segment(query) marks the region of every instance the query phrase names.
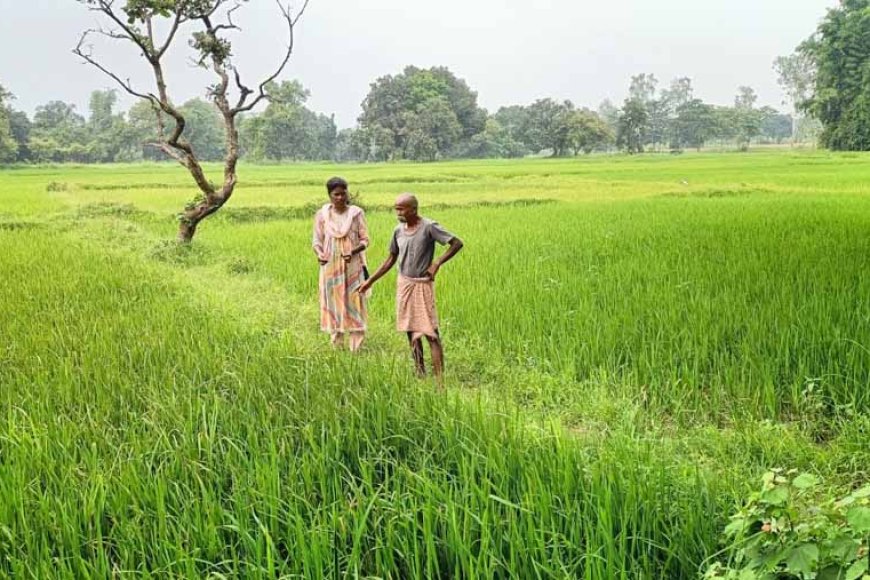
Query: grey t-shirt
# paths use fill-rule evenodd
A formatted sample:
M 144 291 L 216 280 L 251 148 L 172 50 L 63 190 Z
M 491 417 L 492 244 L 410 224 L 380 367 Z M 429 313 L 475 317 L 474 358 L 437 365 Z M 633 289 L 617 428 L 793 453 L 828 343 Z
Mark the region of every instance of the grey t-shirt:
M 413 233 L 409 234 L 405 232 L 405 224 L 399 224 L 394 230 L 390 245 L 390 254 L 398 256 L 399 271 L 402 276 L 413 278 L 421 278 L 427 276 L 426 271 L 433 262 L 436 242 L 442 245 L 446 244 L 455 237 L 436 222 L 422 217 L 421 222 Z

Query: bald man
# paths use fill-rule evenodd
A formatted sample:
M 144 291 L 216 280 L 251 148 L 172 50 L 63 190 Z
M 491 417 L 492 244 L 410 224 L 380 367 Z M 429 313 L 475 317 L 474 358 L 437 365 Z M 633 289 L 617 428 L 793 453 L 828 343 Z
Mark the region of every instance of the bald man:
M 434 289 L 435 278 L 441 266 L 455 256 L 463 247 L 462 241 L 437 223 L 418 214 L 418 201 L 415 196 L 406 193 L 398 197 L 394 207 L 399 224 L 394 230 L 390 245 L 389 256 L 373 275 L 359 287 L 359 292 L 365 292 L 399 261 L 399 271 L 397 282 L 397 330 L 407 334 L 418 376 L 426 376 L 422 340 L 424 336 L 430 345 L 433 373 L 440 382 L 443 373 L 444 357 L 438 326 Z M 448 245 L 447 250 L 435 260 L 435 242 L 441 245 Z

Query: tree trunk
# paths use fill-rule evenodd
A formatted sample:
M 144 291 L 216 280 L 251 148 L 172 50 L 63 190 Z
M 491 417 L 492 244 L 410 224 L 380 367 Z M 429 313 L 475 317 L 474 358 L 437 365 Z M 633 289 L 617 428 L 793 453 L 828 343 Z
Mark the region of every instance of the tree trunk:
M 186 244 L 191 242 L 196 232 L 199 223 L 207 217 L 216 212 L 224 205 L 229 198 L 231 191 L 230 193 L 220 197 L 214 196 L 210 199 L 206 199 L 201 201 L 194 206 L 187 209 L 179 216 L 179 227 L 176 240 L 180 243 Z

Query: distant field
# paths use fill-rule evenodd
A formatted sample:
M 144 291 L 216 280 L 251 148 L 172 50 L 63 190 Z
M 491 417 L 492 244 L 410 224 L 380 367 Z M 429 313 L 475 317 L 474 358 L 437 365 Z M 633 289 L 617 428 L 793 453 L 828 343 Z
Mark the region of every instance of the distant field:
M 0 433 L 0 577 L 105 577 L 126 572 L 137 577 L 354 577 L 693 578 L 716 551 L 728 516 L 766 468 L 812 469 L 833 486 L 865 482 L 870 427 L 870 155 L 781 151 L 760 153 L 379 165 L 241 166 L 239 188 L 228 206 L 203 224 L 191 248 L 175 247 L 173 216 L 194 193 L 184 169 L 167 164 L 22 168 L 0 171 Z M 394 219 L 388 207 L 403 190 L 418 193 L 423 211 L 462 237 L 467 248 L 441 271 L 438 289 L 448 366 L 446 395 L 412 378 L 402 337 L 393 332 L 392 276 L 374 288 L 370 340 L 359 358 L 334 354 L 316 327 L 316 264 L 309 250 L 312 209 L 326 200 L 323 184 L 333 174 L 345 176 L 367 212 L 373 236 L 370 265 L 383 259 Z

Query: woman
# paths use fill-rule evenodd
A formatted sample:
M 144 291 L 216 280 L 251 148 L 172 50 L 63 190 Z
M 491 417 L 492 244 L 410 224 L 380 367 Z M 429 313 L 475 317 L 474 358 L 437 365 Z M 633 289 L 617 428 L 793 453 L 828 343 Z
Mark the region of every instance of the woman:
M 365 250 L 370 243 L 363 209 L 348 203 L 348 183 L 340 177 L 333 177 L 325 184 L 331 203 L 324 205 L 315 215 L 312 246 L 320 265 L 319 285 L 321 324 L 322 331 L 330 333 L 333 346 L 338 347 L 344 343 L 344 334 L 349 334 L 349 349 L 354 352 L 360 348 L 364 339 L 367 324 L 366 297 L 356 291 L 364 281 L 365 263 Z

